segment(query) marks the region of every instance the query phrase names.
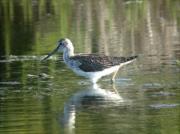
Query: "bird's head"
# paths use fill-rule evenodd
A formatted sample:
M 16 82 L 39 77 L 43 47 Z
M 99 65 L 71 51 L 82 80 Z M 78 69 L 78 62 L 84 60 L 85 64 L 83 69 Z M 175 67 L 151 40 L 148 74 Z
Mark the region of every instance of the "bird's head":
M 51 56 L 57 52 L 69 53 L 67 54 L 72 55 L 73 55 L 74 51 L 74 48 L 72 43 L 69 39 L 65 38 L 66 39 L 61 39 L 58 41 L 58 45 L 57 46 L 52 52 L 47 55 L 49 56 L 47 56 L 42 60 L 45 60 L 49 58 Z
M 69 39 L 65 38 L 66 39 L 60 39 L 58 42 L 58 47 L 57 45 L 58 51 L 62 52 L 74 50 L 73 44 L 72 43 Z

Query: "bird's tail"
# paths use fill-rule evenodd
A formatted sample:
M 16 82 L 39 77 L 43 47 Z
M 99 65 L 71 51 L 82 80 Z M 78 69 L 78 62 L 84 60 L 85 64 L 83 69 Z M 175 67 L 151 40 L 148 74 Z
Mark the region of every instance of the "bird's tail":
M 131 61 L 137 58 L 139 56 L 135 55 L 137 56 L 131 56 L 126 58 L 126 62 Z
M 137 56 L 132 56 L 125 58 L 124 63 L 120 64 L 123 65 L 121 66 L 129 64 L 136 60 L 136 58 L 139 56 L 135 55 Z

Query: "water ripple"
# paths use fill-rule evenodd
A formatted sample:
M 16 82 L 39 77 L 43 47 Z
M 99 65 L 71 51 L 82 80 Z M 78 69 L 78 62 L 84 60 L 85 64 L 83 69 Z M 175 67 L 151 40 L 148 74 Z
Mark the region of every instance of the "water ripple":
M 179 104 L 153 104 L 149 106 L 152 108 L 158 109 L 167 108 L 173 108 L 179 106 Z

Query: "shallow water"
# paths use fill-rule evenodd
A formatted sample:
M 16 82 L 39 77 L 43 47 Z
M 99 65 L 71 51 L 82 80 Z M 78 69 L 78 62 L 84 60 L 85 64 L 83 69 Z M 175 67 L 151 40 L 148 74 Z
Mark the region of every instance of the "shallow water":
M 122 134 L 135 133 L 144 134 L 148 133 L 159 134 L 180 134 L 180 40 L 179 31 L 180 25 L 179 7 L 180 3 L 178 0 L 170 1 L 150 1 L 146 0 L 138 1 L 122 1 L 118 0 L 112 1 L 93 1 L 71 0 L 21 1 L 2 0 L 0 3 L 0 107 L 0 133 L 7 134 L 45 133 L 86 134 Z M 61 54 L 52 56 L 49 60 L 42 62 L 40 61 L 48 53 L 55 48 L 57 40 L 63 37 L 69 37 L 73 42 L 75 47 L 75 51 L 81 53 L 96 53 L 114 56 L 120 56 L 139 55 L 137 61 L 121 69 L 117 75 L 115 83 L 111 84 L 110 75 L 100 80 L 97 85 L 92 85 L 87 79 L 77 76 L 64 65 Z

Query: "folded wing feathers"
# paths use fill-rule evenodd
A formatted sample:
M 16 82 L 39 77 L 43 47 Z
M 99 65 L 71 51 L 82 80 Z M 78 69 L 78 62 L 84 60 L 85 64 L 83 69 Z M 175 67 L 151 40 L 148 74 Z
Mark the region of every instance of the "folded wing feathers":
M 80 54 L 82 55 L 77 55 L 73 57 L 71 57 L 71 59 L 76 60 L 80 63 L 79 68 L 84 71 L 87 72 L 101 71 L 105 69 L 113 66 L 120 65 L 120 63 L 123 63 L 134 59 L 138 57 L 137 56 L 125 57 L 115 57 L 105 56 L 101 56 L 94 54 L 87 54 L 89 55 L 82 54 L 84 55 Z

